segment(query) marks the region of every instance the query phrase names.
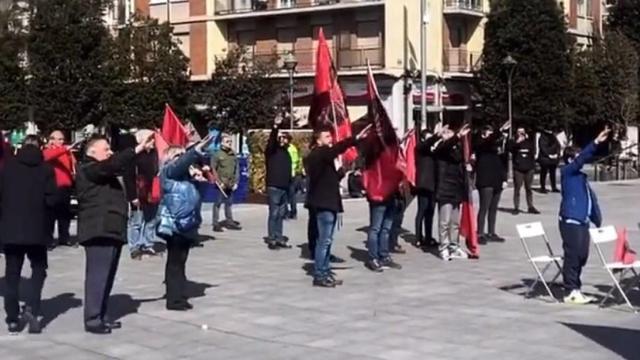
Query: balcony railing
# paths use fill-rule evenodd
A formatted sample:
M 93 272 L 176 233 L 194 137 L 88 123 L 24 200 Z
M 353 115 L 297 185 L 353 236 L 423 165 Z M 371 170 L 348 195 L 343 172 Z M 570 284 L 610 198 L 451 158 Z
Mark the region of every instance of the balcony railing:
M 331 51 L 338 70 L 356 70 L 366 68 L 368 60 L 372 68 L 380 68 L 384 67 L 384 49 L 380 47 L 375 48 L 338 49 L 332 48 Z M 296 69 L 299 72 L 311 72 L 315 71 L 315 49 L 296 49 L 292 51 L 298 62 Z M 279 68 L 282 68 L 282 61 L 286 54 L 291 50 L 255 51 L 249 52 L 254 61 L 259 61 L 265 63 L 271 62 Z
M 458 11 L 471 12 L 483 13 L 484 9 L 483 8 L 483 0 L 444 0 L 444 8 L 446 12 L 454 12 Z
M 481 60 L 481 52 L 468 51 L 464 49 L 444 49 L 443 63 L 444 71 L 448 72 L 471 73 L 479 68 Z
M 247 13 L 265 11 L 292 9 L 305 9 L 317 7 L 319 8 L 333 5 L 352 4 L 377 3 L 381 3 L 385 0 L 215 0 L 215 15 L 226 15 Z

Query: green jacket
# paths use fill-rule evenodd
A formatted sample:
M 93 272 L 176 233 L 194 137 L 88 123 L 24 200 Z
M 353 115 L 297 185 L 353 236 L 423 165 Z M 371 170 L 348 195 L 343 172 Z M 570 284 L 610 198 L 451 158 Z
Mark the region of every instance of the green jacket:
M 296 146 L 290 143 L 287 148 L 289 154 L 291 159 L 292 169 L 292 176 L 295 176 L 299 174 L 302 174 L 302 160 L 300 156 L 299 152 Z
M 217 174 L 220 183 L 226 187 L 230 188 L 237 184 L 239 180 L 239 169 L 237 155 L 231 149 L 225 150 L 221 148 L 215 152 L 211 158 L 211 167 Z

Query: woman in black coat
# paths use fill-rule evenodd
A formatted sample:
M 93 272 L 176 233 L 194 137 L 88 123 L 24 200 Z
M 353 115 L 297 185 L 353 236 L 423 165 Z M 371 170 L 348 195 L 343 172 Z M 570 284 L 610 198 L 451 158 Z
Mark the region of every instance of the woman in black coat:
M 0 231 L 6 259 L 6 268 L 5 273 L 7 289 L 4 298 L 7 325 L 10 333 L 16 333 L 21 329 L 19 307 L 19 288 L 22 268 L 25 256 L 29 259 L 32 269 L 31 284 L 33 288 L 27 292 L 28 296 L 22 318 L 28 322 L 30 333 L 39 333 L 41 330 L 38 318 L 40 311 L 42 289 L 46 278 L 47 260 L 47 247 L 53 238 L 48 225 L 51 209 L 55 204 L 56 185 L 53 170 L 44 160 L 37 137 L 30 135 L 25 138 L 23 145 L 15 157 L 8 161 L 0 176 Z
M 499 132 L 494 132 L 493 127 L 489 126 L 485 126 L 475 142 L 473 147 L 476 158 L 476 187 L 478 190 L 480 201 L 480 205 L 477 218 L 479 241 L 485 243 L 490 240 L 493 241 L 503 241 L 505 240 L 497 235 L 495 229 L 497 212 L 498 206 L 503 188 L 503 183 L 506 178 L 506 170 L 499 151 L 499 148 L 503 138 Z M 485 224 L 488 217 L 488 230 L 485 232 Z

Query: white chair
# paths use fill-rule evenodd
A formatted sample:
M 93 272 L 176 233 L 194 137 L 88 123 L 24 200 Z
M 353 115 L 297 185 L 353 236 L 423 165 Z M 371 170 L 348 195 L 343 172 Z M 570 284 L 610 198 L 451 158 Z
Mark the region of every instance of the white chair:
M 593 228 L 589 230 L 591 239 L 595 247 L 603 266 L 615 284 L 600 303 L 601 308 L 617 289 L 629 307 L 635 312 L 637 312 L 636 308 L 632 305 L 627 296 L 625 290 L 629 287 L 637 284 L 638 276 L 636 269 L 640 269 L 640 260 L 630 264 L 625 264 L 621 262 L 608 262 L 601 247 L 605 244 L 617 242 L 618 235 L 614 226 L 608 226 L 599 228 Z M 621 282 L 630 271 L 634 275 L 633 279 L 627 287 L 621 286 Z M 618 279 L 614 273 L 618 273 Z
M 553 283 L 560 275 L 562 271 L 562 267 L 559 263 L 563 260 L 562 256 L 555 255 L 543 227 L 542 222 L 532 222 L 534 223 L 520 224 L 516 225 L 517 231 L 529 261 L 537 275 L 537 279 L 529 288 L 525 296 L 528 297 L 538 283 L 541 282 L 549 295 L 555 302 L 558 302 L 548 285 L 545 279 L 545 275 L 547 271 L 555 267 L 557 270 L 550 282 Z M 536 255 L 532 254 L 531 248 L 526 240 L 532 240 L 537 238 L 544 241 L 546 252 L 545 254 Z

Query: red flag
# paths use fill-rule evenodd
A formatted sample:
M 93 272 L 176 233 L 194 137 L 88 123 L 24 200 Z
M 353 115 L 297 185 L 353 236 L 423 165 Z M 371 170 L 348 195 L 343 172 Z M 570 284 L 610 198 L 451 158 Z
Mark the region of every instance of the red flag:
M 154 144 L 158 155 L 158 159 L 161 164 L 164 160 L 165 152 L 169 145 L 162 135 L 159 131 L 155 131 L 154 136 Z
M 614 262 L 619 262 L 625 264 L 631 264 L 635 262 L 636 258 L 636 252 L 630 249 L 629 243 L 627 237 L 627 231 L 626 227 L 617 231 L 618 235 L 616 242 L 614 254 Z
M 465 199 L 462 204 L 460 226 L 460 233 L 465 239 L 468 252 L 470 258 L 479 258 L 479 251 L 477 231 L 477 219 L 475 213 L 473 204 L 471 180 L 469 172 L 465 170 L 465 181 L 467 192 Z M 462 138 L 464 159 L 467 166 L 471 161 L 471 152 L 470 135 L 468 134 Z
M 402 163 L 402 156 L 400 150 L 400 143 L 387 112 L 382 103 L 370 67 L 368 73 L 368 122 L 373 123 L 375 131 L 370 132 L 363 145 L 363 150 L 365 161 L 365 168 L 363 172 L 363 183 L 369 199 L 376 201 L 381 201 L 385 200 L 398 189 L 400 183 L 404 177 L 403 171 L 399 167 Z
M 317 129 L 320 127 L 330 127 L 334 129 L 334 138 L 336 142 L 346 139 L 352 135 L 351 123 L 344 99 L 344 93 L 338 81 L 337 73 L 333 64 L 332 56 L 324 35 L 323 29 L 321 27 L 318 34 L 318 46 L 316 58 L 316 70 L 314 82 L 314 92 L 308 116 L 310 124 L 313 129 Z M 357 156 L 357 149 L 351 148 L 341 156 L 345 162 L 352 162 Z
M 168 104 L 165 106 L 165 110 L 161 134 L 164 139 L 170 145 L 174 145 L 186 147 L 189 141 L 189 133 L 182 124 L 180 120 L 176 115 Z
M 404 137 L 403 146 L 403 155 L 405 166 L 405 176 L 407 180 L 411 186 L 415 187 L 416 183 L 416 171 L 415 154 L 416 142 L 415 129 L 411 129 Z

